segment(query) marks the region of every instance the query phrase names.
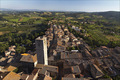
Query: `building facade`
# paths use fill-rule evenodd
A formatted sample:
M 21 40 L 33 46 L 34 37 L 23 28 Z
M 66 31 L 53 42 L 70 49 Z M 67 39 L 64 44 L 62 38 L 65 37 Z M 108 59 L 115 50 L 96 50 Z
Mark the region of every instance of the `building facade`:
M 39 64 L 43 64 L 48 65 L 48 61 L 47 48 L 47 37 L 43 36 L 39 36 L 41 37 L 36 38 L 35 42 L 36 46 L 37 59 Z

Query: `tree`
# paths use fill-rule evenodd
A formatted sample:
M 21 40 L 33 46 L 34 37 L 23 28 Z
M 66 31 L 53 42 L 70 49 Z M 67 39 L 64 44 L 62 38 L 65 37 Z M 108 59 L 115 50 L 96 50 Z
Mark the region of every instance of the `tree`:
M 0 54 L 3 55 L 5 55 L 2 53 L 4 53 L 7 48 L 8 50 L 9 45 L 6 41 L 6 43 L 1 42 L 3 43 L 0 43 Z
M 18 70 L 18 68 L 17 68 L 14 70 L 12 71 L 16 73 Z
M 69 52 L 70 48 L 69 47 L 66 48 Z
M 106 78 L 110 79 L 111 77 L 106 74 L 102 77 L 105 78 Z
M 27 43 L 24 43 L 28 46 L 31 46 L 32 43 L 33 42 L 28 39 L 27 38 L 25 42 Z
M 22 46 L 17 46 L 16 51 L 16 53 L 24 53 L 26 50 L 26 48 Z
M 116 75 L 118 76 L 113 77 L 113 80 L 120 80 L 120 75 Z
M 74 50 L 75 50 L 75 49 L 74 45 L 71 49 Z

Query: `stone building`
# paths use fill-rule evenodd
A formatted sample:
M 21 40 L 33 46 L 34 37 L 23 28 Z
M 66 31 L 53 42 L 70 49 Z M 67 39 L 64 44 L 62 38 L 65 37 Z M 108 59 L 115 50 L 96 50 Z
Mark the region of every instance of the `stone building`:
M 36 46 L 37 59 L 39 64 L 43 64 L 48 65 L 48 61 L 47 48 L 47 37 L 43 36 L 39 36 L 41 37 L 36 38 L 35 42 Z

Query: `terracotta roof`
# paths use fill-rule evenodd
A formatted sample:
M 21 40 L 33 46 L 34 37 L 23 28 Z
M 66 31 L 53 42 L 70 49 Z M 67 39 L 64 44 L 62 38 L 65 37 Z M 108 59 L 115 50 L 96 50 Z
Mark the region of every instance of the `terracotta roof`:
M 33 55 L 35 56 L 31 55 L 23 56 L 22 57 L 20 60 L 20 61 L 25 62 L 36 62 L 37 60 L 37 54 Z
M 0 59 L 0 62 L 4 61 L 8 58 L 3 57 Z
M 25 80 L 30 76 L 27 74 L 23 74 L 20 76 L 20 80 Z
M 38 68 L 42 69 L 44 66 L 44 64 L 38 64 L 37 63 L 36 68 Z
M 81 53 L 76 53 L 68 54 L 68 55 L 64 53 L 61 53 L 61 59 L 81 59 L 82 57 Z
M 42 68 L 44 68 L 49 71 L 52 72 L 57 72 L 58 74 L 58 67 L 56 66 L 46 65 Z
M 11 55 L 15 55 L 17 53 L 12 52 Z
M 75 75 L 73 74 L 67 74 L 65 75 L 64 76 L 64 77 L 71 78 L 75 78 Z
M 16 69 L 17 68 L 13 66 L 9 66 L 7 69 L 8 71 L 12 71 Z
M 63 77 L 62 80 L 88 80 L 90 79 L 80 78 L 69 78 Z
M 120 53 L 120 47 L 115 47 L 116 52 L 119 53 Z
M 91 74 L 93 77 L 94 78 L 98 78 L 102 76 L 103 76 L 103 72 L 94 64 L 91 64 L 90 67 Z
M 36 76 L 34 75 L 29 75 L 28 79 L 26 80 L 34 80 L 32 79 Z
M 105 46 L 101 46 L 101 48 L 108 48 Z
M 72 66 L 71 69 L 73 73 L 81 73 L 80 68 L 79 70 L 79 66 Z
M 43 68 L 43 70 L 42 68 L 39 72 L 39 74 L 45 75 L 49 72 L 47 70 Z
M 45 76 L 44 80 L 52 80 L 52 77 L 48 76 Z
M 1 80 L 10 72 L 0 72 L 0 80 Z
M 34 69 L 32 72 L 33 75 L 37 75 L 35 74 L 39 72 L 39 69 Z
M 69 58 L 82 58 L 82 55 L 79 53 L 71 53 L 73 54 L 69 54 L 68 57 Z
M 37 60 L 37 54 L 33 55 L 35 56 L 32 56 L 33 61 L 36 62 Z
M 54 61 L 54 56 L 51 56 L 47 59 L 50 61 Z
M 58 67 L 55 66 L 45 65 L 43 67 L 39 72 L 39 74 L 44 74 L 44 75 L 48 73 L 49 72 L 47 71 L 52 72 L 58 73 Z
M 5 76 L 3 80 L 20 80 L 20 75 L 17 74 L 13 72 L 10 72 L 9 74 Z
M 38 80 L 44 80 L 45 76 L 46 75 L 39 74 Z
M 104 78 L 101 78 L 97 80 L 114 80 L 111 78 L 107 78 L 109 79 Z

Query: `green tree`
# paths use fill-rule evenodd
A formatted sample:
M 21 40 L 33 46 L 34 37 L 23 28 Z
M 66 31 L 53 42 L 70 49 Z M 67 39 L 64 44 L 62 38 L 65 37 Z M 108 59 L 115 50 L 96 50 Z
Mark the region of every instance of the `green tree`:
M 24 53 L 26 50 L 26 48 L 22 46 L 17 46 L 16 51 L 18 53 Z
M 25 43 L 27 46 L 31 46 L 32 42 L 32 40 L 31 42 L 28 38 L 25 42 L 27 43 Z
M 71 49 L 74 50 L 75 50 L 75 49 L 74 45 Z

